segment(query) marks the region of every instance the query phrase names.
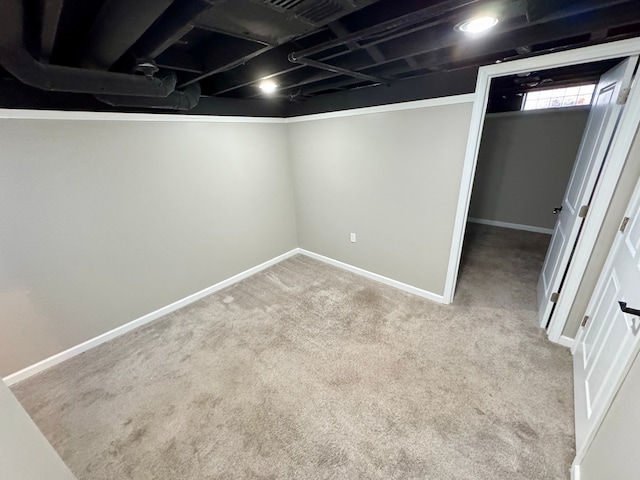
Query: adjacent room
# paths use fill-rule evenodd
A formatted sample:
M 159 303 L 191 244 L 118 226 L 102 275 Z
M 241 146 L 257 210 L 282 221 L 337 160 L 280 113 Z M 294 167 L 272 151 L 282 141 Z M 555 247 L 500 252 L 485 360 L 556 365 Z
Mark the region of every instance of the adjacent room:
M 639 383 L 640 271 L 635 253 L 640 250 L 640 90 L 635 80 L 640 50 L 640 12 L 633 1 L 459 0 L 253 0 L 41 1 L 6 0 L 0 8 L 0 478 L 13 480 L 200 479 L 634 479 L 639 466 L 632 451 L 640 419 L 634 405 Z
M 613 92 L 610 77 L 618 72 L 632 74 L 634 70 L 623 68 L 630 62 L 622 58 L 522 73 L 492 79 L 483 127 L 472 194 L 469 209 L 468 222 L 488 227 L 473 226 L 471 230 L 492 231 L 496 235 L 514 234 L 504 229 L 519 230 L 523 238 L 539 238 L 545 269 L 553 270 L 557 262 L 558 236 L 553 236 L 557 225 L 562 224 L 566 199 L 577 186 L 584 189 L 582 203 L 587 205 L 598 183 L 598 176 L 606 161 L 606 147 L 601 148 L 600 154 L 594 146 L 598 143 L 608 146 L 615 132 L 614 126 L 607 130 L 608 125 L 614 125 L 618 122 L 621 110 L 600 116 L 603 102 L 598 105 L 601 90 Z M 545 308 L 544 304 L 549 302 L 543 285 L 539 285 L 539 324 L 548 330 L 554 309 Z M 536 273 L 545 282 L 548 275 L 541 265 Z M 571 324 L 565 328 L 572 339 L 577 331 Z M 546 289 L 561 291 L 561 286 L 549 284 Z M 557 276 L 561 277 L 571 264 L 567 261 L 565 267 Z M 578 231 L 574 245 L 580 239 Z M 587 178 L 589 169 L 593 178 Z

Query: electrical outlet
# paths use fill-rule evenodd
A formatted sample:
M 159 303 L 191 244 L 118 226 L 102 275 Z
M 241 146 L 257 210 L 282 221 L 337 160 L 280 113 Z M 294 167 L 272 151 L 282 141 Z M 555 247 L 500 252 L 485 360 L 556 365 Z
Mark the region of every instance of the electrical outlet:
M 351 233 L 350 236 L 350 240 L 352 243 L 356 243 L 356 235 L 355 233 Z

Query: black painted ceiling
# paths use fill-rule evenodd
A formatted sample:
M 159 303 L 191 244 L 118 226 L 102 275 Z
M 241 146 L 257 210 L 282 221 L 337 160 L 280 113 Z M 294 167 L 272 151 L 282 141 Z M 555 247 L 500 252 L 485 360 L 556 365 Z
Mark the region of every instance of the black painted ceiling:
M 127 101 L 138 110 L 153 107 L 185 110 L 194 106 L 198 98 L 251 100 L 265 97 L 257 86 L 260 79 L 271 78 L 279 87 L 274 103 L 304 105 L 307 101 L 320 102 L 346 91 L 381 89 L 415 85 L 407 79 L 423 78 L 427 85 L 432 77 L 445 84 L 461 72 L 472 77 L 479 66 L 554 51 L 622 39 L 640 35 L 640 1 L 634 0 L 253 0 L 1 0 L 0 13 L 0 103 L 10 106 L 29 106 L 29 99 L 45 102 L 48 97 L 55 98 L 57 106 L 74 108 L 83 102 L 95 109 L 106 101 L 126 110 Z M 148 75 L 176 92 L 169 98 L 179 101 L 153 105 L 155 96 L 127 91 L 123 75 Z M 501 20 L 495 28 L 480 36 L 471 37 L 453 29 L 461 21 L 488 12 Z M 25 59 L 14 52 L 18 50 L 16 36 L 23 37 L 25 50 L 34 60 L 25 74 Z M 25 78 L 27 74 L 45 77 L 62 65 L 66 78 Z M 566 84 L 586 72 L 563 71 L 561 81 Z M 505 84 L 506 90 L 526 90 L 527 85 Z M 104 75 L 86 81 L 84 73 Z

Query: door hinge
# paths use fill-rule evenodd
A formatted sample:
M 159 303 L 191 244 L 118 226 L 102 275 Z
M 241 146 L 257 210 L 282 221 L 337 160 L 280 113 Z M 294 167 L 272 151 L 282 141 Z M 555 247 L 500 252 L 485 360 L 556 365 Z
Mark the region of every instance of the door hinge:
M 581 327 L 585 327 L 589 320 L 589 316 L 584 316 L 584 317 L 581 323 Z
M 559 292 L 555 292 L 551 294 L 550 301 L 553 303 L 557 303 L 559 296 Z
M 625 233 L 624 232 L 630 219 L 629 217 L 624 217 L 621 224 L 620 229 L 619 229 L 621 233 Z
M 620 92 L 616 103 L 619 105 L 625 105 L 628 99 L 630 93 L 631 87 L 625 87 L 627 88 L 623 88 Z
M 580 209 L 578 215 L 581 218 L 585 218 L 589 210 L 589 205 L 583 205 Z

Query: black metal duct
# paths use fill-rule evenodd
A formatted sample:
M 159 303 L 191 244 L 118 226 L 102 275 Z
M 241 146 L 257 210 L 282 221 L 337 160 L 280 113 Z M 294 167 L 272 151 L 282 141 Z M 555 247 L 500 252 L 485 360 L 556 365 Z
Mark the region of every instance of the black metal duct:
M 194 22 L 202 13 L 212 8 L 215 4 L 223 2 L 227 0 L 181 0 L 173 3 L 165 12 L 140 38 L 132 47 L 131 51 L 136 58 L 155 58 L 194 28 Z
M 86 39 L 86 49 L 80 65 L 85 67 L 103 70 L 107 70 L 133 45 L 173 2 L 173 0 L 107 0 L 103 5 Z
M 0 64 L 23 83 L 42 90 L 77 93 L 109 94 L 148 97 L 166 97 L 175 90 L 176 80 L 175 73 L 168 74 L 165 78 L 148 78 L 141 76 L 107 72 L 45 64 L 34 58 L 24 44 L 24 16 L 22 0 L 1 0 L 0 5 Z
M 152 98 L 111 95 L 95 95 L 96 98 L 105 103 L 115 107 L 131 107 L 160 109 L 180 111 L 188 111 L 198 105 L 201 93 L 200 83 L 195 83 L 180 91 L 176 90 L 168 96 L 164 98 Z

